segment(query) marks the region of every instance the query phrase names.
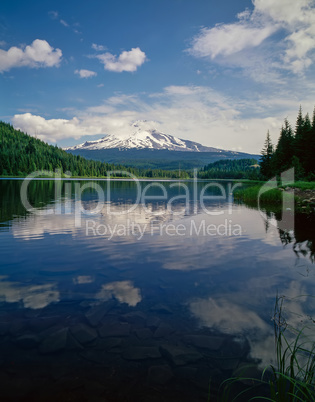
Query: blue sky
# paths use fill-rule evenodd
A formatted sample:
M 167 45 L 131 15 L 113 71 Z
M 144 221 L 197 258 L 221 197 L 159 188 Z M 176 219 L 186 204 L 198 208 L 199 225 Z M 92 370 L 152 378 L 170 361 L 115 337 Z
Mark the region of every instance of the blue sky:
M 268 128 L 275 143 L 283 120 L 287 116 L 294 126 L 300 103 L 304 112 L 312 113 L 315 102 L 314 62 L 315 58 L 315 6 L 312 0 L 275 0 L 231 1 L 190 0 L 78 1 L 13 1 L 3 0 L 0 5 L 0 118 L 48 142 L 64 146 L 72 145 L 107 134 L 125 135 L 134 121 L 145 120 L 161 131 L 210 146 L 258 153 L 262 148 Z

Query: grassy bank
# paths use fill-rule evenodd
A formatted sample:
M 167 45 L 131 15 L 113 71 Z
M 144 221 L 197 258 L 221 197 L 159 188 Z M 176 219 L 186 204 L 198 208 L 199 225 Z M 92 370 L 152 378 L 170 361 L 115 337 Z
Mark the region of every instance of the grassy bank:
M 296 183 L 286 186 L 288 187 L 303 190 L 315 190 L 315 182 L 310 182 L 300 181 L 298 182 L 294 182 Z
M 235 190 L 234 195 L 234 200 L 245 203 L 247 205 L 254 207 L 258 207 L 258 197 L 261 206 L 266 207 L 274 207 L 281 206 L 283 194 L 284 191 L 287 197 L 294 197 L 296 202 L 296 206 L 302 210 L 306 205 L 308 206 L 313 205 L 315 196 L 315 182 L 301 182 L 303 181 L 282 187 L 266 189 L 259 197 L 259 194 L 263 184 L 258 184 L 253 186 L 249 186 Z
M 258 185 L 250 186 L 249 187 L 236 189 L 234 193 L 234 200 L 241 201 L 249 205 L 254 206 L 258 206 L 258 199 L 259 193 L 262 187 L 262 184 Z M 260 198 L 260 203 L 263 205 L 275 205 L 281 203 L 282 197 L 282 191 L 279 189 L 275 189 L 271 188 L 262 194 Z

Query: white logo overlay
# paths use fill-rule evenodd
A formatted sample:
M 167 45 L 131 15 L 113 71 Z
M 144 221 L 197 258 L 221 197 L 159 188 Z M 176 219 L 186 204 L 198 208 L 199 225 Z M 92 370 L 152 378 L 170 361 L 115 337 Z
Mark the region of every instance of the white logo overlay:
M 140 180 L 128 171 L 109 171 L 106 179 L 79 180 L 71 177 L 70 171 L 63 178 L 59 169 L 54 172 L 48 171 L 36 171 L 27 176 L 22 183 L 20 193 L 22 204 L 29 213 L 40 216 L 51 215 L 72 215 L 74 219 L 74 227 L 79 228 L 85 227 L 86 236 L 102 236 L 109 240 L 118 237 L 131 236 L 140 241 L 145 235 L 177 237 L 188 236 L 241 236 L 243 232 L 240 224 L 233 222 L 232 217 L 234 211 L 233 194 L 236 188 L 242 187 L 242 183 L 229 182 L 224 185 L 219 182 L 205 182 L 197 180 L 197 170 L 195 169 L 193 178 L 190 182 L 176 181 L 154 181 Z M 54 180 L 54 202 L 45 207 L 33 207 L 29 199 L 29 185 L 34 180 L 43 180 Z M 294 230 L 294 196 L 282 190 L 282 219 L 272 220 L 268 223 L 282 230 Z M 294 168 L 281 174 L 281 182 L 276 177 L 270 180 L 261 187 L 257 198 L 258 209 L 264 220 L 267 216 L 261 205 L 261 197 L 268 191 L 294 183 Z M 119 203 L 112 201 L 112 181 L 132 181 L 135 197 Z M 177 195 L 173 195 L 172 189 L 177 190 Z M 90 194 L 87 200 L 84 194 Z

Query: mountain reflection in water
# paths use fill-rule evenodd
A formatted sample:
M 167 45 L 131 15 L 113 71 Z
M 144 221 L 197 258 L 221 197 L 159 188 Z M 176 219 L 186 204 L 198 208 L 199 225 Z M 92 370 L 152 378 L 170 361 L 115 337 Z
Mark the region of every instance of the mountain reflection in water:
M 98 215 L 81 215 L 81 226 L 76 225 L 74 214 L 66 214 L 67 208 L 75 209 L 74 181 L 70 198 L 65 195 L 65 183 L 61 182 L 60 196 L 56 199 L 53 181 L 38 180 L 29 184 L 30 203 L 43 211 L 56 208 L 61 214 L 35 215 L 27 212 L 19 200 L 20 180 L 0 180 L 0 292 L 1 382 L 4 398 L 42 400 L 74 398 L 78 400 L 179 400 L 206 400 L 211 376 L 214 395 L 222 380 L 232 375 L 240 366 L 250 363 L 263 368 L 274 360 L 273 311 L 276 294 L 285 295 L 285 319 L 295 328 L 307 326 L 310 336 L 314 333 L 313 315 L 314 309 L 314 217 L 297 214 L 294 228 L 283 232 L 274 225 L 281 217 L 270 212 L 263 217 L 257 210 L 241 205 L 231 205 L 228 199 L 205 200 L 206 211 L 193 198 L 194 183 L 186 183 L 190 195 L 188 204 L 183 186 L 164 183 L 168 198 L 162 201 L 158 185 L 147 193 L 154 197 L 146 202 L 146 208 L 139 206 L 129 213 L 119 214 L 132 206 L 138 196 L 134 182 L 96 182 L 105 190 L 110 186 L 111 196 Z M 91 188 L 82 193 L 85 210 L 93 209 L 97 202 L 97 193 Z M 238 225 L 242 230 L 236 235 L 228 230 Z M 167 207 L 167 201 L 174 197 L 172 212 Z M 205 193 L 218 195 L 217 189 L 211 188 Z M 198 183 L 199 194 L 207 183 Z M 115 214 L 108 214 L 108 204 Z M 221 232 L 212 229 L 221 225 Z

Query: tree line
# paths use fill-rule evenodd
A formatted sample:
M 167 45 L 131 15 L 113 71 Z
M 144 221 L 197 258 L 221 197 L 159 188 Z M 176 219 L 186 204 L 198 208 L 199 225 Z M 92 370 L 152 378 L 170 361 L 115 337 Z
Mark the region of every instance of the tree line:
M 72 176 L 89 177 L 107 177 L 107 172 L 117 170 L 126 171 L 138 177 L 179 178 L 179 172 L 159 169 L 143 169 L 132 167 L 128 167 L 118 164 L 114 164 L 86 159 L 78 155 L 73 155 L 64 151 L 56 146 L 53 146 L 13 128 L 10 124 L 0 121 L 0 175 L 5 176 L 24 176 L 36 171 L 53 171 L 59 168 L 62 174 L 70 171 Z M 185 171 L 180 171 L 180 178 L 185 178 L 189 177 L 189 173 Z
M 259 166 L 257 160 L 253 159 L 240 159 L 238 160 L 220 160 L 216 162 L 208 164 L 203 168 L 199 170 L 198 174 L 198 178 L 205 179 L 240 179 L 259 180 L 260 178 Z
M 268 131 L 266 140 L 264 146 L 260 163 L 262 178 L 267 179 L 273 177 L 290 168 L 295 167 L 295 180 L 300 180 L 315 181 L 315 107 L 313 113 L 312 122 L 308 113 L 304 116 L 300 107 L 296 121 L 294 130 L 287 119 L 284 120 L 284 124 L 281 129 L 279 138 L 276 146 L 273 145 Z

